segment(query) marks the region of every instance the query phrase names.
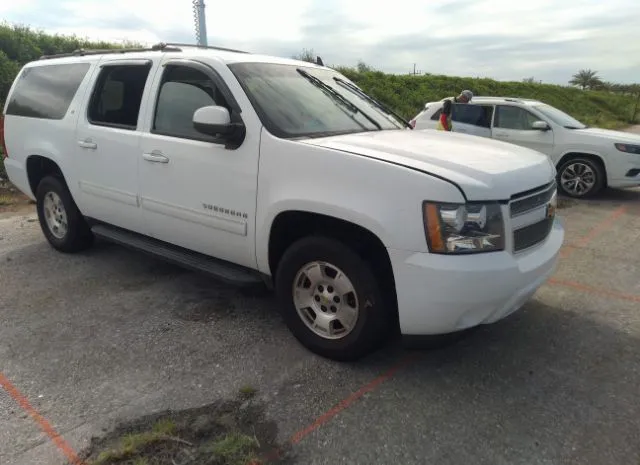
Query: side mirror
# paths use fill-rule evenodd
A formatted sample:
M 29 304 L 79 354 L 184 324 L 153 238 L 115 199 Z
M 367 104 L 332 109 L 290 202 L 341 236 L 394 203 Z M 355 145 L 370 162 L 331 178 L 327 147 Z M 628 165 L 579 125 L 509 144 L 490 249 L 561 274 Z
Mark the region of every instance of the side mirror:
M 194 112 L 193 119 L 194 128 L 199 132 L 211 136 L 223 135 L 224 136 L 229 135 L 234 131 L 235 127 L 231 122 L 230 112 L 227 108 L 220 106 L 206 106 L 200 108 Z
M 532 125 L 532 129 L 536 130 L 545 131 L 549 130 L 551 129 L 547 122 L 543 121 L 535 121 Z

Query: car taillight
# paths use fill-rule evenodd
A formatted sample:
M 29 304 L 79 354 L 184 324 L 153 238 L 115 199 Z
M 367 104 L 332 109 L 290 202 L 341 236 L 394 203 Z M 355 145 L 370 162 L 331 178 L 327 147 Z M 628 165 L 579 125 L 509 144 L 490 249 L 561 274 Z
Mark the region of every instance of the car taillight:
M 0 116 L 0 147 L 2 150 L 2 158 L 4 159 L 8 157 L 8 151 L 7 151 L 5 139 L 4 134 L 4 116 Z

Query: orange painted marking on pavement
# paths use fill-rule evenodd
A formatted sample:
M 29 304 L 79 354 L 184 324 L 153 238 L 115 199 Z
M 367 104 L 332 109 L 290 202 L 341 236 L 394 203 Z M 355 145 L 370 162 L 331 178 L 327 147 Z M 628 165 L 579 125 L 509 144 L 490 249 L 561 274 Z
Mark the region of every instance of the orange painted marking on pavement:
M 606 230 L 618 219 L 626 212 L 627 206 L 620 206 L 603 220 L 595 225 L 586 235 L 581 238 L 574 244 L 566 244 L 560 254 L 560 258 L 566 258 L 577 248 L 585 248 L 593 239 Z
M 623 300 L 626 300 L 634 302 L 640 302 L 640 296 L 636 295 L 621 293 L 613 291 L 591 287 L 577 282 L 562 280 L 554 278 L 549 278 L 548 283 L 552 285 L 558 285 L 572 288 L 584 291 L 601 296 L 612 297 Z
M 71 464 L 76 465 L 86 465 L 79 457 L 70 445 L 51 425 L 30 403 L 26 397 L 0 372 L 0 385 L 26 413 L 30 415 L 60 451 L 64 454 Z
M 400 370 L 413 362 L 418 355 L 413 354 L 403 358 L 400 362 L 347 397 L 316 419 L 313 423 L 293 434 L 290 438 L 287 445 L 295 445 L 302 441 L 306 437 L 331 420 L 341 412 L 348 408 L 366 394 L 374 390 L 379 386 L 393 377 Z M 267 461 L 271 461 L 276 460 L 281 457 L 283 453 L 283 449 L 275 449 L 263 458 Z M 253 462 L 248 465 L 254 465 L 261 462 Z
M 318 418 L 310 425 L 294 434 L 290 439 L 290 444 L 297 444 L 304 438 L 327 422 L 361 398 L 367 393 L 373 391 L 381 384 L 390 379 L 401 369 L 413 361 L 414 357 L 410 356 L 405 358 L 399 363 L 358 390 L 340 402 Z

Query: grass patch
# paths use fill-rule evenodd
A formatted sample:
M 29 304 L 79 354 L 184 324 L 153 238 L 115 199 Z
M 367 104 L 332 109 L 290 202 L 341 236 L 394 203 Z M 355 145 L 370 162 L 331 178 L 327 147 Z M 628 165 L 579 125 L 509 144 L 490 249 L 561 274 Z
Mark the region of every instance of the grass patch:
M 8 206 L 16 204 L 16 200 L 15 196 L 10 195 L 6 194 L 0 194 L 0 206 Z
M 264 407 L 255 401 L 248 402 L 246 396 L 255 394 L 256 390 L 245 385 L 234 400 L 178 412 L 168 411 L 141 418 L 119 426 L 102 438 L 93 438 L 89 448 L 80 454 L 83 461 L 88 465 L 258 465 L 260 457 L 276 448 L 282 450 L 277 443 L 277 429 L 275 423 L 267 421 L 264 415 Z M 290 457 L 283 457 L 279 463 L 290 463 Z
M 246 385 L 242 387 L 239 390 L 240 395 L 245 398 L 251 398 L 255 396 L 257 392 L 257 389 L 250 385 Z
M 169 436 L 176 434 L 177 428 L 175 421 L 170 418 L 163 418 L 154 424 L 152 430 L 154 433 L 161 434 Z
M 104 465 L 122 462 L 130 458 L 133 465 L 149 465 L 149 458 L 143 456 L 135 457 L 156 445 L 164 443 L 175 443 L 187 446 L 192 446 L 193 444 L 178 437 L 173 436 L 177 428 L 174 422 L 170 419 L 163 419 L 152 425 L 152 431 L 146 431 L 138 433 L 130 433 L 125 435 L 120 439 L 120 443 L 117 448 L 101 452 L 95 461 L 91 462 L 91 465 Z
M 222 438 L 217 440 L 210 445 L 210 450 L 216 460 L 222 465 L 245 465 L 258 462 L 256 452 L 260 445 L 257 439 L 241 433 L 234 432 L 226 435 Z

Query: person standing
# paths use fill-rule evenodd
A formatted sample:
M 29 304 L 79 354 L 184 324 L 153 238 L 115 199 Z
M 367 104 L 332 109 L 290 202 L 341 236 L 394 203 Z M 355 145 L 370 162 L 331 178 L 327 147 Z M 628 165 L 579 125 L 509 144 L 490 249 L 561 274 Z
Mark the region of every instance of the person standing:
M 461 103 L 465 104 L 472 100 L 473 94 L 470 90 L 463 90 L 457 97 L 449 98 L 445 99 L 443 103 L 443 108 L 439 120 L 437 127 L 438 130 L 448 131 L 452 131 L 452 123 L 451 116 L 453 105 L 453 103 Z

